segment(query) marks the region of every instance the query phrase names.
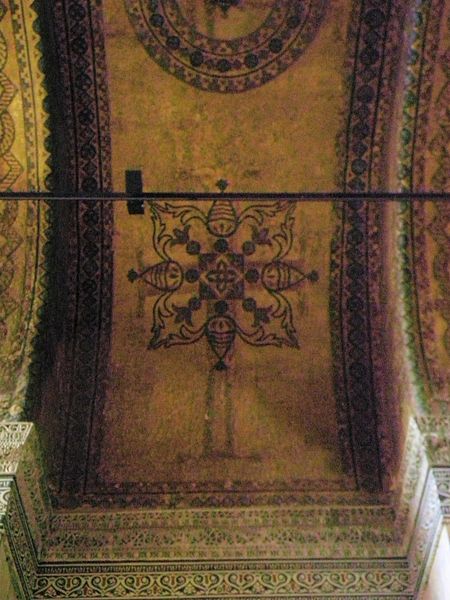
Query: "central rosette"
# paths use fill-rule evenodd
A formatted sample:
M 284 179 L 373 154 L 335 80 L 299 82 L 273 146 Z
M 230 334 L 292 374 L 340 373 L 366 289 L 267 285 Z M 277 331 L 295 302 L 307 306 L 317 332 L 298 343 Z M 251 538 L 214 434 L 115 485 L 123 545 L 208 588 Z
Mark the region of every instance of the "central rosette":
M 199 257 L 199 269 L 200 273 L 199 282 L 199 293 L 201 299 L 240 299 L 244 298 L 244 255 L 230 252 L 219 254 L 213 253 L 201 254 Z
M 329 0 L 125 0 L 129 15 L 139 39 L 144 45 L 149 55 L 167 72 L 195 87 L 217 93 L 236 93 L 256 88 L 275 78 L 298 59 L 313 39 L 325 14 Z

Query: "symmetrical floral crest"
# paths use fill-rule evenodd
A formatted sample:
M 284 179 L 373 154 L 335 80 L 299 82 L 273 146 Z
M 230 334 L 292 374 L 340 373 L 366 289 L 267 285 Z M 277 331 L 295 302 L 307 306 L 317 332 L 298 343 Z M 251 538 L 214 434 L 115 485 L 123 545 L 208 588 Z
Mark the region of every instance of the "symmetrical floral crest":
M 223 198 L 207 203 L 206 210 L 194 205 L 174 205 L 166 202 L 149 204 L 153 228 L 153 248 L 161 262 L 148 266 L 141 261 L 139 270 L 129 270 L 128 277 L 131 282 L 138 280 L 144 284 L 142 302 L 146 295 L 157 295 L 153 307 L 152 337 L 148 345 L 151 349 L 193 343 L 205 337 L 218 360 L 216 369 L 226 369 L 225 360 L 231 353 L 236 338 L 254 346 L 270 345 L 297 348 L 299 344 L 288 291 L 307 280 L 315 281 L 319 278 L 316 271 L 305 273 L 299 261 L 287 258 L 292 248 L 295 204 L 285 201 L 254 203 L 242 207 Z

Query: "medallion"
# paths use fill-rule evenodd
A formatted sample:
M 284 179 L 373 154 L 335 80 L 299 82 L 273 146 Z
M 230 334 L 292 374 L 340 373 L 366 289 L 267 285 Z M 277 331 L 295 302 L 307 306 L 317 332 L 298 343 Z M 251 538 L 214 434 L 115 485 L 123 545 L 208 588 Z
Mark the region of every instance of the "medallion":
M 324 16 L 329 0 L 197 0 L 125 0 L 130 19 L 140 40 L 149 54 L 163 69 L 192 86 L 209 91 L 227 93 L 241 92 L 258 87 L 275 78 L 297 60 L 313 39 Z
M 215 368 L 219 370 L 227 369 L 227 360 L 237 339 L 254 346 L 300 347 L 291 307 L 292 292 L 304 283 L 318 281 L 317 271 L 305 271 L 301 259 L 290 255 L 292 250 L 295 203 L 286 201 L 251 203 L 232 202 L 224 199 L 210 202 L 207 211 L 196 205 L 177 205 L 166 202 L 149 202 L 153 230 L 152 243 L 158 262 L 148 265 L 141 261 L 137 268 L 129 270 L 128 279 L 132 282 L 139 282 L 139 316 L 144 316 L 145 297 L 153 297 L 152 337 L 148 344 L 151 349 L 196 343 L 202 338 L 206 339 L 216 358 Z

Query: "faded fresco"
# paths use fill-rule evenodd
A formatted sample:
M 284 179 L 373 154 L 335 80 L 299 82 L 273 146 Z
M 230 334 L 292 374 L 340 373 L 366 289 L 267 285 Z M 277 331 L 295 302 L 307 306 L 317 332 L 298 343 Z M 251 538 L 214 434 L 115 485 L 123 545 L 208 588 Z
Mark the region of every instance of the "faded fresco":
M 328 191 L 334 189 L 338 162 L 335 145 L 345 101 L 343 74 L 345 39 L 349 7 L 347 2 L 254 2 L 244 0 L 225 10 L 208 1 L 147 3 L 136 1 L 107 0 L 105 4 L 106 52 L 110 67 L 109 82 L 114 187 L 123 190 L 125 169 L 142 169 L 145 188 L 149 190 L 213 191 L 217 180 L 224 176 L 230 183 L 229 191 Z M 196 46 L 205 50 L 199 80 L 191 78 Z M 171 29 L 182 26 L 185 33 L 176 38 Z M 251 60 L 259 62 L 251 68 Z
M 123 204 L 115 204 L 114 265 L 111 366 L 104 412 L 95 419 L 93 443 L 98 452 L 89 464 L 99 475 L 96 486 L 124 491 L 168 492 L 304 490 L 354 485 L 343 478 L 333 389 L 329 310 L 330 243 L 337 223 L 330 203 L 298 205 L 272 202 L 238 202 L 235 206 L 225 201 L 184 204 L 169 202 L 147 206 L 145 216 L 129 216 Z M 113 184 L 122 190 L 125 169 L 142 169 L 145 190 L 217 191 L 216 182 L 227 179 L 227 191 L 264 191 L 329 190 L 336 186 L 338 163 L 335 146 L 345 99 L 343 72 L 348 7 L 345 2 L 150 2 L 108 0 L 105 4 L 106 53 L 109 66 Z
M 36 325 L 37 310 L 41 305 L 42 246 L 45 241 L 46 231 L 45 220 L 47 209 L 39 200 L 24 201 L 1 199 L 0 204 L 0 419 L 16 420 L 23 411 L 29 376 L 28 371 Z M 46 116 L 42 104 L 45 93 L 42 86 L 43 76 L 39 69 L 40 51 L 35 45 L 38 39 L 37 32 L 33 29 L 36 14 L 29 3 L 20 1 L 10 11 L 5 3 L 0 2 L 0 191 L 43 191 L 50 168 L 47 163 L 48 153 L 44 146 Z
M 417 595 L 426 575 L 444 513 L 449 512 L 449 214 L 446 202 L 412 201 L 406 191 L 448 190 L 448 2 L 444 0 L 65 0 L 0 2 L 0 189 L 41 190 L 48 184 L 78 196 L 49 202 L 0 203 L 0 450 L 3 568 L 11 569 L 17 597 L 207 596 L 234 597 Z M 144 213 L 129 215 L 126 200 L 107 193 L 124 189 L 124 170 L 142 169 L 146 190 L 174 190 L 165 200 L 144 203 Z M 337 190 L 348 193 L 344 200 L 291 202 L 284 196 L 228 199 L 227 192 Z M 380 195 L 366 202 L 358 193 L 398 189 L 406 193 L 399 205 Z M 176 190 L 206 191 L 205 197 L 177 200 Z
M 445 412 L 448 337 L 446 212 L 438 204 L 407 216 L 401 255 L 404 298 L 415 299 L 405 315 L 392 311 L 385 295 L 396 289 L 396 222 L 387 220 L 383 202 L 272 204 L 258 200 L 227 205 L 226 192 L 347 190 L 354 192 L 382 189 L 395 168 L 386 157 L 398 150 L 403 190 L 421 187 L 411 176 L 424 165 L 425 186 L 445 187 L 447 74 L 443 3 L 430 0 L 410 10 L 411 52 L 403 54 L 405 3 L 392 2 L 226 1 L 58 0 L 51 15 L 57 88 L 58 118 L 66 124 L 53 137 L 65 170 L 61 179 L 70 191 L 88 195 L 124 189 L 125 170 L 142 169 L 145 190 L 217 191 L 217 181 L 228 181 L 223 200 L 189 203 L 179 210 L 175 197 L 146 209 L 144 215 L 128 215 L 125 203 L 90 197 L 65 206 L 58 216 L 58 236 L 48 278 L 35 277 L 29 266 L 37 256 L 30 250 L 25 261 L 18 254 L 33 243 L 34 230 L 53 229 L 51 218 L 23 209 L 4 214 L 3 233 L 11 238 L 2 284 L 7 331 L 14 333 L 15 355 L 7 349 L 4 363 L 22 356 L 28 309 L 19 299 L 23 288 L 30 300 L 50 297 L 40 284 L 58 281 L 50 323 L 33 357 L 44 368 L 31 370 L 40 384 L 30 388 L 48 462 L 54 500 L 64 505 L 97 504 L 219 506 L 297 501 L 299 492 L 317 489 L 390 490 L 395 480 L 400 405 L 409 403 L 411 395 L 395 384 L 396 357 L 402 336 L 387 339 L 386 326 L 405 319 L 411 362 L 422 352 L 416 371 L 428 369 L 432 384 L 422 393 L 424 408 L 432 397 Z M 20 59 L 15 63 L 9 17 L 7 76 L 17 91 L 4 98 L 3 120 L 12 115 L 17 133 L 11 150 L 23 169 L 15 186 L 42 189 L 46 169 L 33 176 L 32 166 L 48 159 L 44 153 L 32 155 L 32 122 L 43 125 L 45 114 L 22 120 L 22 107 L 33 110 L 26 73 L 38 76 L 37 64 L 28 67 L 23 52 L 37 45 L 37 28 L 28 27 L 24 44 L 18 26 L 22 3 L 14 7 Z M 23 411 L 8 395 L 5 405 L 11 418 Z M 409 362 L 398 378 L 409 382 Z M 393 113 L 393 96 L 402 114 Z
M 284 202 L 237 202 L 218 201 L 193 204 L 161 203 L 148 207 L 144 216 L 129 216 L 123 203 L 116 206 L 115 279 L 112 332 L 111 379 L 105 411 L 105 434 L 99 467 L 102 479 L 110 485 L 146 481 L 145 489 L 154 491 L 181 490 L 201 491 L 215 489 L 255 491 L 297 489 L 320 486 L 323 479 L 333 486 L 342 479 L 331 376 L 331 356 L 328 321 L 328 292 L 329 246 L 334 223 L 330 203 L 297 205 Z M 135 430 L 131 438 L 127 433 L 131 426 Z

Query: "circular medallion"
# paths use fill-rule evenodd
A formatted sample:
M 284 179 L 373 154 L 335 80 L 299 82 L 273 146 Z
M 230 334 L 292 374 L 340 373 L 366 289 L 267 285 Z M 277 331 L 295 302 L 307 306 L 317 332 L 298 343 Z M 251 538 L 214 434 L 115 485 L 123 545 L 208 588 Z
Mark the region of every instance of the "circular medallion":
M 194 0 L 125 0 L 132 23 L 139 38 L 149 54 L 163 69 L 194 87 L 213 92 L 234 93 L 256 88 L 273 79 L 297 60 L 314 37 L 330 0 Z

